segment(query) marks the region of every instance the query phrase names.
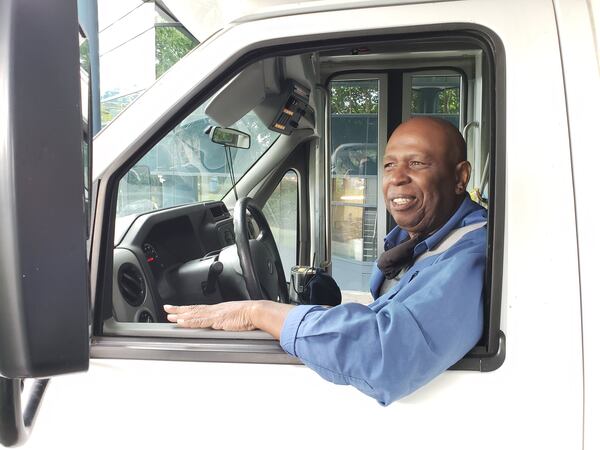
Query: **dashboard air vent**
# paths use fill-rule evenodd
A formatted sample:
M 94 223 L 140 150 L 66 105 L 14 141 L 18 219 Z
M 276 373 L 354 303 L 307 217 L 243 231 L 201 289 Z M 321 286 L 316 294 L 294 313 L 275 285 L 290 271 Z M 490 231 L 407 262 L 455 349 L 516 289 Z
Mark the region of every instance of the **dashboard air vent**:
M 210 209 L 212 216 L 216 219 L 223 217 L 227 217 L 229 216 L 229 212 L 227 208 L 224 204 L 217 204 L 219 205 L 212 206 Z
M 146 286 L 143 275 L 137 267 L 130 263 L 125 263 L 119 268 L 117 281 L 119 290 L 126 302 L 135 307 L 139 306 L 143 303 L 145 296 Z

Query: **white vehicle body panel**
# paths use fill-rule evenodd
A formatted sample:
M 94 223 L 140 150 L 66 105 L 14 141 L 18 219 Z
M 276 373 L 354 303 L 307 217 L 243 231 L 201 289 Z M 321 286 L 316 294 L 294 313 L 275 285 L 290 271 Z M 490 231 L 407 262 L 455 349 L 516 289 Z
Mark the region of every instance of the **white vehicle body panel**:
M 507 337 L 506 361 L 498 370 L 488 373 L 448 371 L 417 392 L 385 408 L 352 388 L 330 385 L 304 366 L 120 360 L 91 360 L 89 373 L 56 377 L 48 388 L 35 430 L 25 448 L 164 448 L 193 447 L 249 448 L 522 448 L 567 449 L 582 448 L 584 412 L 582 328 L 580 294 L 580 261 L 586 355 L 586 448 L 597 448 L 600 439 L 591 418 L 598 419 L 598 352 L 592 353 L 600 338 L 592 320 L 598 317 L 598 282 L 592 262 L 599 245 L 593 225 L 598 223 L 591 173 L 596 144 L 592 123 L 593 111 L 584 106 L 589 98 L 586 81 L 598 95 L 598 75 L 589 13 L 584 2 L 557 0 L 563 53 L 562 58 L 553 1 L 490 0 L 379 6 L 241 21 L 219 32 L 159 80 L 100 135 L 95 142 L 94 179 L 111 173 L 145 142 L 149 135 L 226 67 L 247 51 L 270 44 L 309 40 L 337 33 L 352 35 L 364 30 L 387 33 L 436 24 L 472 24 L 492 30 L 503 43 L 506 61 L 506 193 L 506 201 L 501 329 Z M 95 282 L 99 247 L 94 243 L 92 258 L 92 286 Z M 102 208 L 97 208 L 95 224 L 102 222 Z M 104 201 L 106 185 L 101 185 L 98 200 Z M 574 199 L 574 186 L 577 193 L 578 231 Z M 573 183 L 570 144 L 573 148 Z M 579 230 L 580 255 L 576 250 Z
M 560 34 L 567 99 L 575 192 L 576 196 L 577 227 L 579 251 L 585 379 L 585 422 L 584 449 L 600 448 L 600 431 L 596 425 L 600 420 L 600 383 L 600 356 L 598 349 L 600 334 L 597 319 L 600 315 L 600 306 L 597 301 L 600 290 L 596 257 L 600 244 L 597 231 L 600 225 L 600 215 L 598 211 L 596 195 L 592 180 L 597 176 L 597 168 L 600 161 L 597 151 L 593 151 L 597 124 L 597 115 L 593 109 L 594 99 L 600 98 L 600 71 L 599 24 L 600 4 L 597 0 L 575 6 L 570 2 L 556 1 Z M 589 21 L 590 26 L 581 26 L 585 21 Z

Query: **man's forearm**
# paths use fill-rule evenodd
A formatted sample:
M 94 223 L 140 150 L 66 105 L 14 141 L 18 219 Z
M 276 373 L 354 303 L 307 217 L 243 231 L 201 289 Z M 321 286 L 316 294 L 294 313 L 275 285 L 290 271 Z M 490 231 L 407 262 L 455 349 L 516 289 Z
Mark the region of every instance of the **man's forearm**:
M 287 315 L 294 306 L 288 304 L 284 304 L 266 300 L 262 300 L 258 301 L 253 301 L 251 306 L 250 313 L 251 320 L 254 326 L 259 329 L 267 332 L 277 339 L 280 339 L 282 329 Z

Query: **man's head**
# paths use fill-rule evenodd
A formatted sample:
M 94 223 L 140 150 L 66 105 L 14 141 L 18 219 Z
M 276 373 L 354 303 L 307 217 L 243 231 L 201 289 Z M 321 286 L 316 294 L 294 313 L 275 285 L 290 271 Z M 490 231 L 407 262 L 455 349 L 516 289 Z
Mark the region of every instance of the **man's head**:
M 383 193 L 387 209 L 400 227 L 408 231 L 411 236 L 416 234 L 429 235 L 445 223 L 456 210 L 464 198 L 466 187 L 470 177 L 470 165 L 466 158 L 466 144 L 458 130 L 447 121 L 426 117 L 415 117 L 397 127 L 391 136 L 386 147 L 384 158 Z

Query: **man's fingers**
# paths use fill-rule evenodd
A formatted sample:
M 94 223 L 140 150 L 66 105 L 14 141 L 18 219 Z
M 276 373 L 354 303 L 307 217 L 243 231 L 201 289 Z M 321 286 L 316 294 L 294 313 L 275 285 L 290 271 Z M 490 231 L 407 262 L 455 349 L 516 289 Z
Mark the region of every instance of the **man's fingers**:
M 186 307 L 184 306 L 180 306 L 168 305 L 164 304 L 163 307 L 164 311 L 170 314 L 176 314 L 180 312 L 183 312 Z
M 235 331 L 250 330 L 256 328 L 249 322 L 246 311 L 248 304 L 245 302 L 229 302 L 213 305 L 196 305 L 180 306 L 164 305 L 164 309 L 168 313 L 167 320 L 172 323 L 176 323 L 178 327 L 187 328 L 209 328 Z
M 210 317 L 214 315 L 214 308 L 211 309 L 208 305 L 190 305 L 182 306 L 164 305 L 164 308 L 167 313 L 167 319 L 169 322 L 176 323 L 178 326 L 186 328 L 206 328 L 210 327 L 215 318 Z
M 191 319 L 196 318 L 205 319 L 210 317 L 215 314 L 208 309 L 200 309 L 198 310 L 189 310 L 186 312 L 175 314 L 168 314 L 166 319 L 172 322 L 176 322 L 181 319 Z
M 202 318 L 179 318 L 177 321 L 177 326 L 184 328 L 211 328 L 213 321 Z
M 181 314 L 189 312 L 198 311 L 206 308 L 207 305 L 187 305 L 181 306 L 167 305 L 163 305 L 163 309 L 170 314 Z
M 164 305 L 163 307 L 166 312 L 169 313 L 181 313 L 202 309 L 204 308 L 208 305 L 184 305 L 180 306 L 168 305 Z
M 204 319 L 206 318 L 198 317 L 198 315 L 196 315 L 187 313 L 185 314 L 169 314 L 167 315 L 167 319 L 169 322 L 176 323 L 180 321 L 193 319 L 194 318 L 200 318 Z

